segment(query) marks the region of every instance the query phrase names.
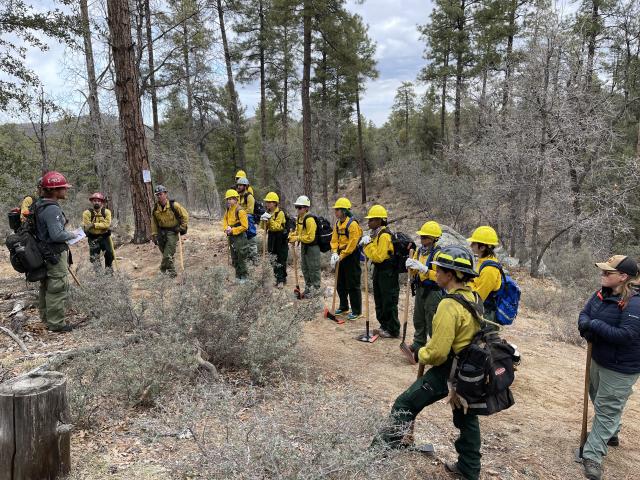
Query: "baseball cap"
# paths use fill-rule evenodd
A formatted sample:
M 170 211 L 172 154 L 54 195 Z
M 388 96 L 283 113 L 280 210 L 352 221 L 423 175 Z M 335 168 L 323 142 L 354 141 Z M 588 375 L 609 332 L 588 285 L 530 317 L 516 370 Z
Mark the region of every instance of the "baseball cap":
M 609 271 L 617 271 L 628 274 L 633 277 L 637 276 L 639 272 L 637 262 L 631 257 L 623 255 L 614 255 L 605 262 L 595 263 L 596 266 L 602 270 Z

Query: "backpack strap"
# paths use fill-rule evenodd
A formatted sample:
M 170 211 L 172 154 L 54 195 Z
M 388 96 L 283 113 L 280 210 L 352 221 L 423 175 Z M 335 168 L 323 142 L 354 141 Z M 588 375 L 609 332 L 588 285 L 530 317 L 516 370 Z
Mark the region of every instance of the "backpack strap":
M 174 203 L 175 205 L 175 200 L 170 199 L 169 202 L 170 207 L 179 225 L 181 225 L 182 222 L 182 218 L 176 209 Z
M 485 321 L 483 317 L 484 310 L 481 303 L 478 302 L 478 295 L 474 291 L 474 295 L 476 299 L 475 305 L 473 304 L 462 295 L 460 294 L 446 294 L 443 298 L 450 298 L 456 301 L 464 307 L 473 317 L 478 323 L 482 324 L 483 321 Z
M 494 267 L 498 269 L 503 277 L 505 276 L 504 271 L 502 266 L 499 262 L 492 260 L 488 260 L 484 262 L 480 268 L 478 273 L 479 273 L 486 267 Z

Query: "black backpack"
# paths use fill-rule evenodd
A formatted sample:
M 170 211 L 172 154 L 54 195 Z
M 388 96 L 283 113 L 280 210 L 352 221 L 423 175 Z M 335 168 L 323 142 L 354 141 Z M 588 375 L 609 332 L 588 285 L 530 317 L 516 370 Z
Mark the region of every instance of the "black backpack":
M 253 215 L 255 223 L 259 225 L 260 219 L 260 217 L 266 212 L 266 208 L 263 202 L 260 202 L 256 200 L 254 204 L 254 211 Z
M 416 249 L 416 244 L 409 236 L 401 232 L 393 232 L 387 229 L 384 233 L 388 233 L 391 237 L 394 250 L 391 260 L 395 269 L 400 273 L 404 273 L 407 272 L 406 265 L 406 261 L 409 257 L 410 251 Z
M 295 231 L 296 227 L 296 219 L 288 215 L 286 211 L 282 210 L 281 210 L 285 216 L 285 230 L 284 230 L 287 234 L 292 231 Z
M 443 298 L 452 298 L 458 302 L 473 315 L 474 319 L 480 323 L 483 327 L 474 337 L 470 344 L 458 353 L 452 369 L 452 376 L 456 387 L 456 393 L 467 401 L 469 407 L 468 413 L 479 415 L 490 415 L 509 408 L 515 403 L 510 387 L 515 378 L 514 365 L 519 359 L 512 345 L 500 338 L 497 333 L 483 325 L 482 312 L 482 305 L 479 300 L 473 305 L 460 294 L 448 294 Z
M 331 248 L 330 244 L 333 231 L 333 227 L 329 221 L 323 217 L 309 214 L 304 218 L 305 226 L 306 228 L 306 220 L 309 218 L 313 218 L 316 223 L 316 227 L 315 239 L 312 245 L 318 245 L 321 252 L 328 252 Z
M 170 199 L 169 202 L 170 209 L 171 209 L 175 217 L 178 222 L 179 227 L 182 223 L 182 218 L 178 211 L 176 209 L 174 203 L 175 205 L 175 200 Z M 159 210 L 159 205 L 156 201 L 156 203 L 154 207 L 154 213 L 156 212 L 155 211 Z M 187 232 L 188 227 L 185 227 L 185 230 L 183 234 L 186 234 Z M 104 217 L 104 206 L 102 210 L 102 214 Z M 92 222 L 94 217 L 92 212 Z
M 15 233 L 8 236 L 5 242 L 10 254 L 10 261 L 14 270 L 20 273 L 25 273 L 27 281 L 34 282 L 46 279 L 46 271 L 45 256 L 40 242 L 37 237 L 36 224 L 37 210 L 42 211 L 53 203 L 45 203 L 38 209 L 35 202 L 30 208 L 29 214 Z

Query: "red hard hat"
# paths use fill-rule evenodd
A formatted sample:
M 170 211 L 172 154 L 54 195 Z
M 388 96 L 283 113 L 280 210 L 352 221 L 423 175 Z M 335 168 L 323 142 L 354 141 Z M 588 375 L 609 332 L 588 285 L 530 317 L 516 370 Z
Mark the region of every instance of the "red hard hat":
M 46 189 L 64 188 L 68 188 L 73 185 L 68 184 L 66 178 L 60 173 L 56 171 L 50 171 L 43 175 L 42 180 L 42 187 Z
M 103 202 L 105 201 L 105 198 L 103 194 L 99 192 L 94 192 L 89 198 L 90 201 L 95 200 L 99 200 Z

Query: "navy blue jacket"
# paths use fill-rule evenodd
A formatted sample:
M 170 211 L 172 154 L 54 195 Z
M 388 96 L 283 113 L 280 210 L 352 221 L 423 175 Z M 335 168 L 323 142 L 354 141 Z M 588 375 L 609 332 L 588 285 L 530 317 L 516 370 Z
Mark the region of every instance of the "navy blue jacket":
M 600 366 L 620 373 L 629 374 L 640 373 L 640 297 L 637 293 L 632 296 L 624 308 L 619 305 L 620 295 L 607 295 L 606 292 L 598 291 L 589 300 L 580 314 L 578 323 L 591 321 L 589 329 L 593 335 L 592 348 L 592 357 Z

